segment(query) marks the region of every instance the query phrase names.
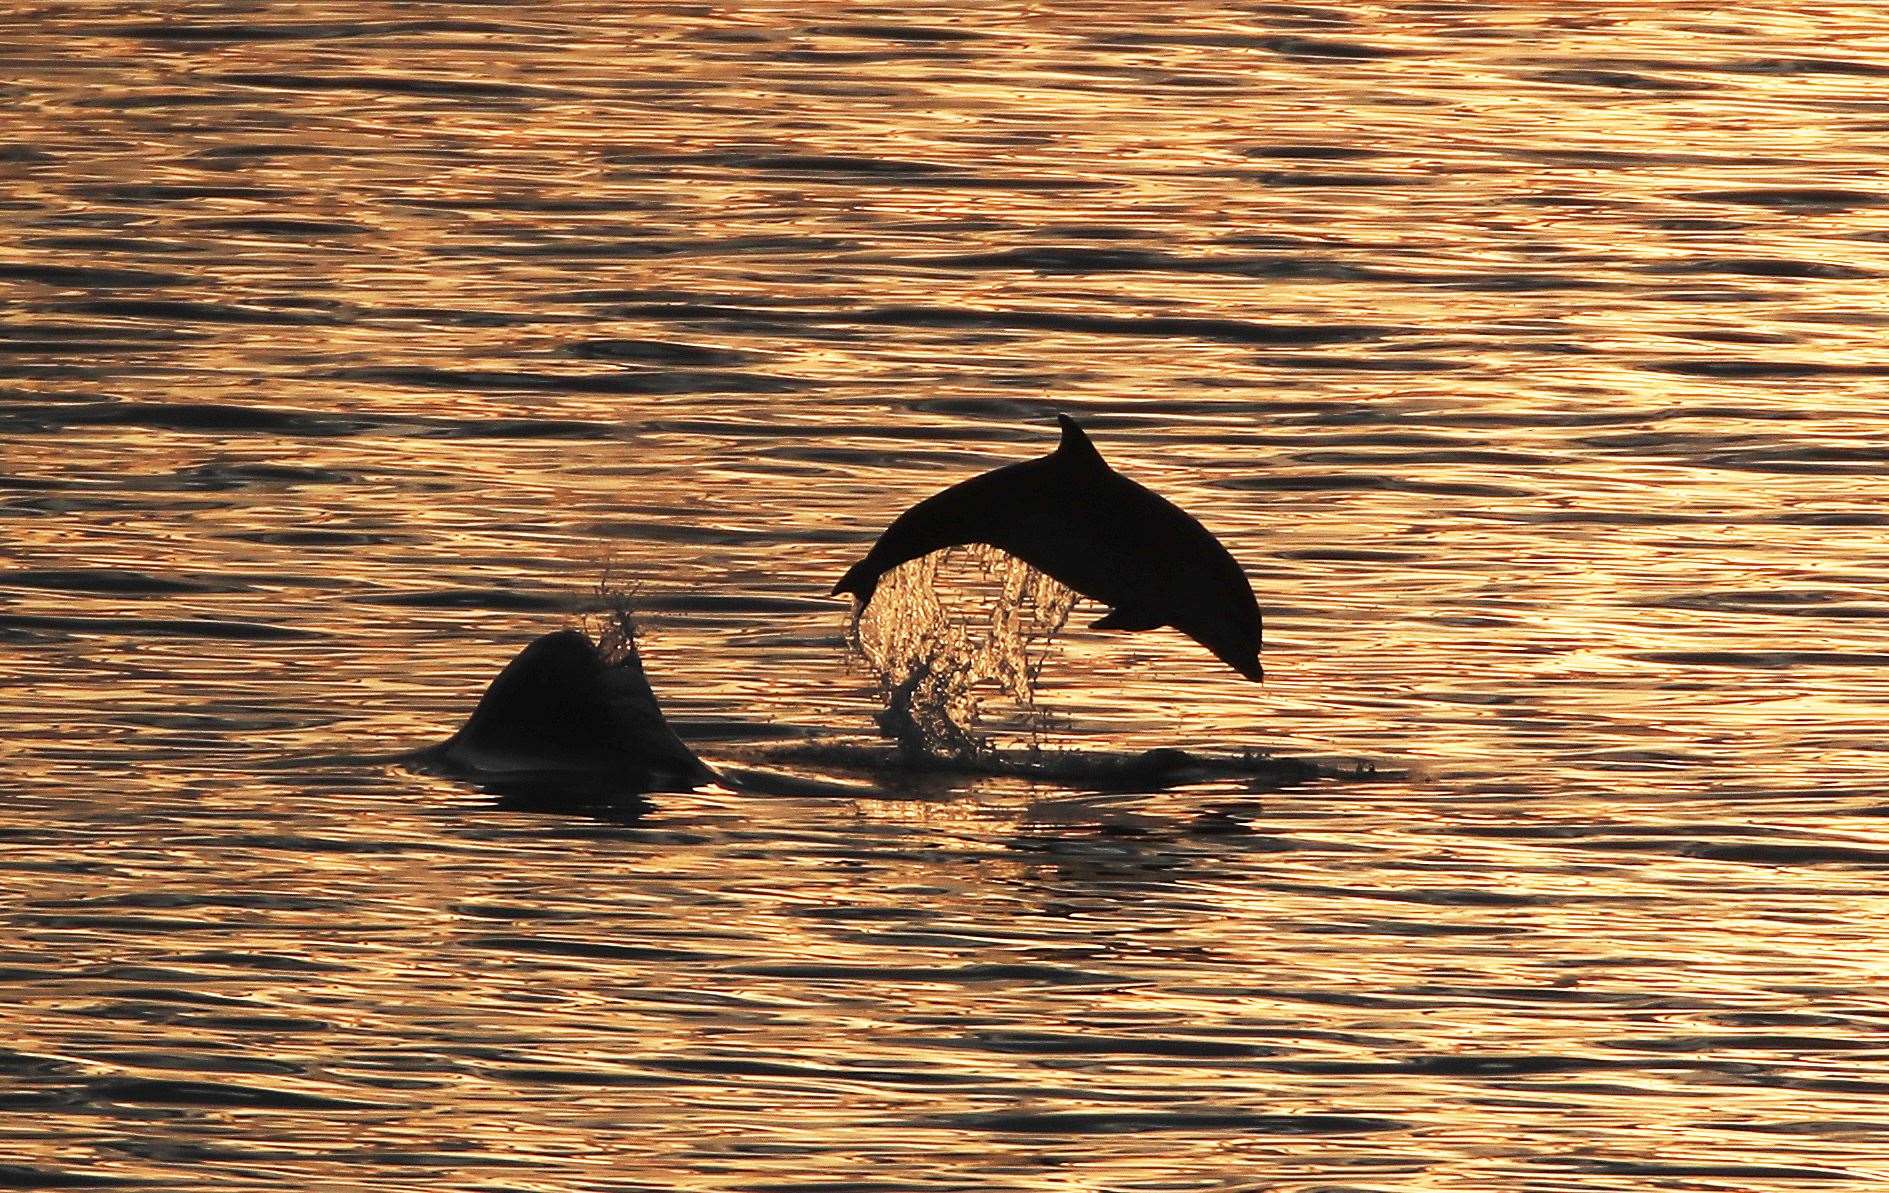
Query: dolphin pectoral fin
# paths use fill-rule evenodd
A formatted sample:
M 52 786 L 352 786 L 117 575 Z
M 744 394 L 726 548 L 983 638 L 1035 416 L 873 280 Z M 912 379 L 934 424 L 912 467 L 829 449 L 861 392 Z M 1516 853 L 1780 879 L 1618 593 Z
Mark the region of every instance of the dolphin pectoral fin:
M 1103 630 L 1138 631 L 1154 629 L 1167 624 L 1164 617 L 1151 611 L 1124 606 L 1113 610 L 1090 625 L 1091 629 Z

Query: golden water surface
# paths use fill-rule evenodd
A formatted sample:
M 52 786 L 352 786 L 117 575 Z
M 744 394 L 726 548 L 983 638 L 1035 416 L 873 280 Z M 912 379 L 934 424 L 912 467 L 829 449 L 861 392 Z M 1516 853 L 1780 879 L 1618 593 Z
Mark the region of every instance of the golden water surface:
M 1869 1190 L 1889 1183 L 1889 758 L 1889 416 L 1889 25 L 1879 4 L 492 4 L 488 3 L 15 3 L 0 30 L 0 1054 L 0 1178 L 7 1187 L 575 1190 Z M 1065 633 L 1041 694 L 1073 748 L 1211 747 L 1372 762 L 1381 778 L 1260 792 L 1232 779 L 1124 794 L 885 774 L 873 799 L 664 796 L 641 818 L 500 812 L 488 793 L 385 761 L 447 734 L 514 649 L 580 615 L 604 572 L 637 590 L 649 673 L 682 734 L 713 761 L 786 740 L 870 736 L 879 699 L 826 590 L 895 512 L 952 480 L 1051 448 L 1056 410 L 1079 415 L 1109 460 L 1202 517 L 1246 566 L 1267 616 L 1266 684 L 1248 685 L 1177 634 Z

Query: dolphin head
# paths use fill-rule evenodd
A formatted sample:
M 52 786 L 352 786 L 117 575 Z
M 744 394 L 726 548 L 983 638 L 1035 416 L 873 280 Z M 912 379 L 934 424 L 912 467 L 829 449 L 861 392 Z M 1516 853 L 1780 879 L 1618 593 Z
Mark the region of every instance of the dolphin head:
M 1242 568 L 1220 542 L 1202 529 L 1192 551 L 1183 555 L 1176 573 L 1184 578 L 1171 583 L 1167 590 L 1174 614 L 1167 623 L 1205 647 L 1211 654 L 1248 680 L 1260 682 L 1264 675 L 1260 659 L 1263 634 L 1262 617 L 1257 598 Z
M 1221 643 L 1203 640 L 1213 654 L 1245 678 L 1255 682 L 1264 681 L 1264 671 L 1259 659 L 1259 646 L 1257 636 L 1238 635 L 1238 642 Z
M 1250 681 L 1263 681 L 1264 673 L 1260 660 L 1261 640 L 1261 617 L 1249 588 L 1242 592 L 1226 594 L 1227 598 L 1194 608 L 1170 622 L 1175 628 L 1202 645 L 1218 659 Z

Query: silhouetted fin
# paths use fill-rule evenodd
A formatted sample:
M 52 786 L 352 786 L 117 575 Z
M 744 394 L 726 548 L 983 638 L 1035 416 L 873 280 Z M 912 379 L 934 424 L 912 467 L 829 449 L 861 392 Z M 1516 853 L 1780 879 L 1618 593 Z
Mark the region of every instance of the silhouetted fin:
M 941 549 L 974 543 L 991 545 L 1025 562 L 1082 595 L 1114 608 L 1095 628 L 1129 630 L 1173 626 L 1250 680 L 1260 680 L 1261 615 L 1249 582 L 1227 549 L 1191 515 L 1108 466 L 1075 419 L 1059 414 L 1062 438 L 1055 453 L 972 477 L 918 503 L 894 520 L 864 557 L 847 571 L 833 590 L 857 595 L 862 610 L 871 600 L 881 575 L 895 567 Z
M 1161 614 L 1149 610 L 1128 608 L 1118 608 L 1092 623 L 1089 628 L 1099 630 L 1140 631 L 1155 629 L 1167 624 Z
M 507 781 L 568 777 L 635 791 L 688 790 L 714 780 L 716 775 L 671 731 L 649 686 L 633 643 L 626 643 L 620 658 L 607 663 L 586 634 L 566 629 L 537 638 L 509 662 L 488 687 L 468 721 L 450 740 L 419 758 L 484 780 Z
M 1058 418 L 1061 431 L 1061 438 L 1057 451 L 1057 455 L 1072 462 L 1090 463 L 1106 471 L 1108 466 L 1085 432 L 1071 416 L 1059 413 Z

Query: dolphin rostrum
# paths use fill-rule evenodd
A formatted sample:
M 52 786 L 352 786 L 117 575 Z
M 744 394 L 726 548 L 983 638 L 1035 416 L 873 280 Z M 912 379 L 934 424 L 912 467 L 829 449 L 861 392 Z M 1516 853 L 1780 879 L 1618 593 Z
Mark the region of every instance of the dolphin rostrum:
M 1058 449 L 1048 456 L 1003 467 L 964 481 L 918 503 L 897 518 L 832 590 L 857 595 L 861 609 L 870 603 L 881 575 L 903 563 L 954 545 L 986 544 L 1012 555 L 1081 594 L 1112 607 L 1092 628 L 1137 631 L 1171 625 L 1248 679 L 1260 680 L 1261 615 L 1251 585 L 1229 551 L 1194 517 L 1108 465 L 1073 418 L 1059 414 L 1062 436 Z

